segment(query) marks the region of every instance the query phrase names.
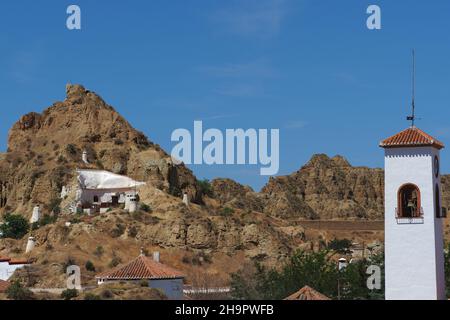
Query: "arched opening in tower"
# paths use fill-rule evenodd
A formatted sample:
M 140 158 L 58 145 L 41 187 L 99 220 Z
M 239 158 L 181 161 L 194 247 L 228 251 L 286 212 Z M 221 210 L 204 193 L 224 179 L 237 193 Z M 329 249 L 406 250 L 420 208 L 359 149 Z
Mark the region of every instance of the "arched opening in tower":
M 421 207 L 420 190 L 416 185 L 412 184 L 405 184 L 399 189 L 398 194 L 398 201 L 397 218 L 413 218 L 421 216 Z

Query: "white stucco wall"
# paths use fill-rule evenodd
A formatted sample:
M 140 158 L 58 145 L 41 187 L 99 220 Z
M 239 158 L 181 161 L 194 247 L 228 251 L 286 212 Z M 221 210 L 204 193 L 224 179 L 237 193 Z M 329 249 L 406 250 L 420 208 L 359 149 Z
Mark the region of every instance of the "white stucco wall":
M 7 262 L 0 262 L 0 280 L 2 280 L 7 281 L 17 269 L 21 268 L 25 265 L 22 264 L 14 265 L 9 265 L 9 263 Z
M 173 300 L 183 300 L 184 296 L 183 297 L 183 292 L 184 286 L 183 279 L 162 279 L 158 280 L 148 280 L 148 287 L 161 290 L 167 297 L 168 299 Z M 101 285 L 114 282 L 122 282 L 119 280 L 111 280 L 97 279 L 97 285 Z M 129 282 L 139 283 L 143 280 L 126 280 Z
M 148 285 L 152 288 L 159 289 L 164 292 L 164 293 L 169 299 L 174 300 L 183 300 L 183 279 L 165 279 L 161 280 L 150 280 Z
M 431 147 L 416 147 L 412 148 L 395 148 L 385 149 L 385 268 L 386 300 L 404 300 L 417 299 L 422 300 L 445 299 L 445 293 L 442 219 L 435 219 L 434 187 L 437 182 L 441 190 L 440 179 L 435 177 L 433 169 L 434 155 L 439 156 L 439 151 Z M 397 196 L 398 189 L 407 182 L 417 185 L 420 190 L 421 200 L 421 206 L 424 212 L 423 219 L 403 220 L 396 220 Z

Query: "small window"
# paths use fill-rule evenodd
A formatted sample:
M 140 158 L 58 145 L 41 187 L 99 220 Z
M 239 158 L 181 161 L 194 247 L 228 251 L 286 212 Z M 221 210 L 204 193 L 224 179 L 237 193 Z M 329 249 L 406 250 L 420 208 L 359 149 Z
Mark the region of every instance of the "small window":
M 435 189 L 435 212 L 436 218 L 440 218 L 442 217 L 440 201 L 440 195 L 439 188 L 438 184 L 436 184 Z
M 421 216 L 421 207 L 420 190 L 416 185 L 412 184 L 405 184 L 399 189 L 398 194 L 398 205 L 397 218 L 415 218 Z
M 99 200 L 98 196 L 94 196 L 93 198 L 93 202 L 96 203 L 100 202 L 99 201 Z

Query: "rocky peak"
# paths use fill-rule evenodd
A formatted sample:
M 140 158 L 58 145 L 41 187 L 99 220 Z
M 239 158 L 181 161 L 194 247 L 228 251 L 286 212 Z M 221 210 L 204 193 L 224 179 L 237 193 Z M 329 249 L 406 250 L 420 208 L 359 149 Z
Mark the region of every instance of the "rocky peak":
M 185 166 L 170 166 L 171 160 L 169 155 L 157 145 L 150 142 L 144 134 L 137 130 L 112 107 L 107 104 L 100 96 L 78 84 L 67 84 L 66 89 L 66 99 L 62 102 L 56 102 L 41 113 L 33 112 L 23 116 L 19 120 L 9 131 L 8 144 L 8 151 L 0 162 L 0 183 L 4 184 L 3 190 L 8 189 L 7 204 L 16 209 L 18 204 L 32 207 L 35 203 L 46 204 L 60 192 L 61 188 L 73 174 L 74 169 L 85 166 L 82 157 L 83 150 L 88 152 L 89 168 L 105 169 L 116 173 L 128 175 L 138 180 L 151 182 L 164 190 L 188 191 L 194 199 L 196 195 L 196 179 Z M 0 197 L 5 197 L 2 190 Z
M 89 107 L 96 109 L 98 108 L 102 108 L 113 109 L 107 105 L 100 96 L 93 92 L 86 89 L 82 85 L 76 84 L 66 84 L 66 96 L 65 103 L 72 105 L 77 105 L 84 104 Z
M 86 90 L 82 85 L 76 84 L 67 84 L 66 87 L 66 95 L 67 99 L 71 99 L 69 98 L 77 96 L 82 96 L 86 94 Z
M 324 154 L 314 154 L 304 167 L 322 168 L 337 167 L 348 167 L 352 166 L 350 164 L 343 156 L 337 155 L 331 158 L 328 155 Z
M 381 218 L 384 212 L 383 205 L 384 178 L 382 169 L 373 169 L 361 167 L 352 167 L 344 157 L 340 156 L 330 157 L 324 154 L 313 155 L 309 162 L 298 171 L 290 175 L 270 179 L 267 185 L 262 189 L 262 193 L 267 195 L 268 199 L 264 209 L 269 213 L 277 216 L 300 217 L 319 217 L 323 219 L 330 219 L 343 218 L 347 219 L 358 218 Z
M 347 159 L 342 156 L 338 155 L 337 155 L 332 158 L 331 159 L 336 166 L 343 167 L 351 167 L 351 165 L 348 161 Z

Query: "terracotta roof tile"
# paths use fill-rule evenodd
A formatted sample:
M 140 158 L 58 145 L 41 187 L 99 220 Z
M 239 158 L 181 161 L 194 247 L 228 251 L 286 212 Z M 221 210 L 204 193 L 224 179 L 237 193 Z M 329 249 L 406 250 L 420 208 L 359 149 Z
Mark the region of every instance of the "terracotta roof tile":
M 386 148 L 403 147 L 426 146 L 432 146 L 438 149 L 444 148 L 444 144 L 423 131 L 416 127 L 411 127 L 403 131 L 384 140 L 380 143 L 380 147 Z
M 308 286 L 304 286 L 304 287 L 295 293 L 284 299 L 285 300 L 331 300 L 331 299 Z
M 114 280 L 129 280 L 152 279 L 164 279 L 183 278 L 185 277 L 182 273 L 177 270 L 155 261 L 145 256 L 140 256 L 126 265 L 120 266 L 110 271 L 105 272 L 101 273 L 96 276 L 97 279 Z
M 9 265 L 27 264 L 31 264 L 32 263 L 28 260 L 24 259 L 15 259 L 7 257 L 0 257 L 0 263 L 3 262 L 8 262 Z
M 9 265 L 17 265 L 26 264 L 30 264 L 30 261 L 26 260 L 15 259 L 11 259 L 9 262 Z
M 10 285 L 11 284 L 7 281 L 1 280 L 0 278 L 0 292 L 5 292 L 8 288 Z

